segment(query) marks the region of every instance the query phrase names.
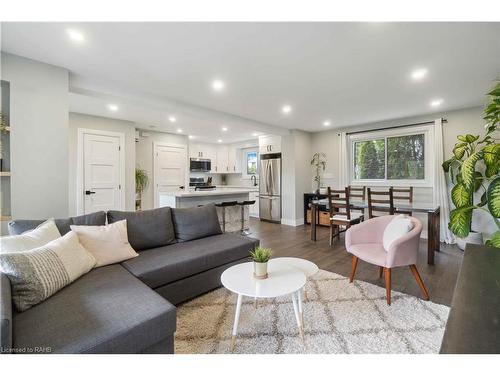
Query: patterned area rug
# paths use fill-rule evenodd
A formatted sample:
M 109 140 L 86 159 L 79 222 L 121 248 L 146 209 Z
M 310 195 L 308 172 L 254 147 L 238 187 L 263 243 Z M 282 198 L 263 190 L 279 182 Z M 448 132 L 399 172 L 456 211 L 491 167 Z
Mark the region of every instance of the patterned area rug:
M 252 298 L 244 298 L 240 319 L 235 353 L 438 353 L 440 347 L 449 310 L 446 306 L 424 301 L 416 297 L 393 291 L 391 307 L 386 305 L 384 288 L 360 281 L 350 284 L 347 278 L 337 274 L 321 270 L 306 286 L 308 300 L 304 304 L 305 339 L 303 343 L 299 336 L 290 296 L 260 301 L 256 309 Z M 235 310 L 236 296 L 225 289 L 221 288 L 181 305 L 178 309 L 178 324 L 175 342 L 175 353 L 230 353 L 231 332 Z

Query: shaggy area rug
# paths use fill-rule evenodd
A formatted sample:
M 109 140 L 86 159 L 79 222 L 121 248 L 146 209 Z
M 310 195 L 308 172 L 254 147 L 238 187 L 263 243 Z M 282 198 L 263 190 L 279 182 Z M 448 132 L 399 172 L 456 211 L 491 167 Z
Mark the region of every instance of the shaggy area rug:
M 430 302 L 408 295 L 393 291 L 391 307 L 386 304 L 385 289 L 362 281 L 349 282 L 344 276 L 322 270 L 306 285 L 308 300 L 304 304 L 305 342 L 300 339 L 290 296 L 260 301 L 256 309 L 253 299 L 244 297 L 234 353 L 421 353 L 438 353 L 449 311 L 448 307 Z M 179 306 L 177 314 L 177 331 L 175 337 L 175 352 L 195 354 L 202 353 L 230 353 L 231 333 L 235 310 L 236 296 L 223 287 Z

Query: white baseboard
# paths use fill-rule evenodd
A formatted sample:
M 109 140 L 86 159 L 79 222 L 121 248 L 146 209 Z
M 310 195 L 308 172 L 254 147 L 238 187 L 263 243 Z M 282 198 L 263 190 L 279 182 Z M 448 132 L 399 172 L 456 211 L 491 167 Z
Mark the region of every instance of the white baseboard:
M 294 219 L 283 219 L 282 217 L 281 222 L 282 225 L 292 226 L 296 227 L 304 224 L 304 218 Z

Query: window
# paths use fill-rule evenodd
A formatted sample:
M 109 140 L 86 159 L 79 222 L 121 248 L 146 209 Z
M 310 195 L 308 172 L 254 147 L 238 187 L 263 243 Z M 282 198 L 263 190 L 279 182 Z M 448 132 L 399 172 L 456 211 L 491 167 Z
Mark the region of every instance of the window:
M 257 174 L 258 170 L 258 155 L 257 151 L 248 151 L 245 153 L 246 167 L 246 174 L 248 175 L 252 175 Z
M 357 182 L 378 185 L 399 185 L 397 184 L 427 185 L 431 183 L 432 171 L 432 157 L 430 153 L 430 138 L 433 134 L 433 128 L 428 126 L 424 127 L 388 130 L 355 134 L 349 136 L 351 152 L 351 163 L 352 167 L 351 182 L 355 184 Z

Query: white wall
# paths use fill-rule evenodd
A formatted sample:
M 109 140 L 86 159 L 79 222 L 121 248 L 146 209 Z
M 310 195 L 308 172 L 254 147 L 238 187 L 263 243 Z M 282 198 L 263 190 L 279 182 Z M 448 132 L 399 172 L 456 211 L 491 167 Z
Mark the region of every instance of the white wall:
M 70 113 L 69 118 L 69 210 L 70 216 L 77 215 L 77 188 L 76 184 L 77 178 L 77 156 L 78 128 L 116 132 L 124 134 L 125 138 L 125 210 L 131 211 L 135 210 L 135 123 L 126 121 L 75 113 Z
M 312 152 L 325 152 L 328 160 L 325 173 L 331 175 L 331 179 L 323 179 L 325 186 L 331 185 L 335 186 L 339 179 L 339 172 L 337 162 L 338 156 L 339 138 L 338 133 L 341 131 L 373 130 L 379 128 L 429 121 L 442 117 L 447 119 L 448 123 L 443 124 L 444 159 L 451 157 L 453 146 L 457 141 L 456 137 L 460 134 L 484 134 L 484 128 L 483 111 L 482 107 L 474 107 L 465 109 L 436 113 L 431 115 L 419 116 L 388 121 L 361 125 L 344 129 L 334 129 L 327 131 L 320 132 L 312 134 Z M 491 220 L 485 214 L 479 212 L 474 214 L 479 218 L 473 222 L 473 229 L 488 233 L 494 231 L 495 227 Z M 427 202 L 432 201 L 432 188 L 416 188 L 414 191 L 414 199 L 418 202 Z M 426 215 L 417 215 L 426 229 L 427 223 Z
M 150 179 L 150 183 L 145 191 L 144 190 L 142 201 L 142 209 L 150 209 L 154 207 L 154 203 L 153 172 L 153 142 L 159 142 L 188 146 L 188 137 L 184 135 L 171 134 L 159 132 L 147 131 L 149 135 L 148 137 L 140 137 L 138 142 L 136 144 L 136 165 L 146 170 Z M 187 164 L 187 173 L 189 168 Z
M 286 225 L 298 225 L 303 224 L 303 194 L 311 191 L 312 185 L 312 172 L 310 164 L 310 160 L 312 155 L 312 140 L 311 133 L 297 130 L 292 130 L 290 134 L 282 137 L 282 223 Z
M 10 82 L 11 150 L 11 205 L 13 218 L 33 218 L 64 217 L 68 215 L 68 87 L 69 78 L 68 70 L 10 54 L 1 53 L 1 78 Z

